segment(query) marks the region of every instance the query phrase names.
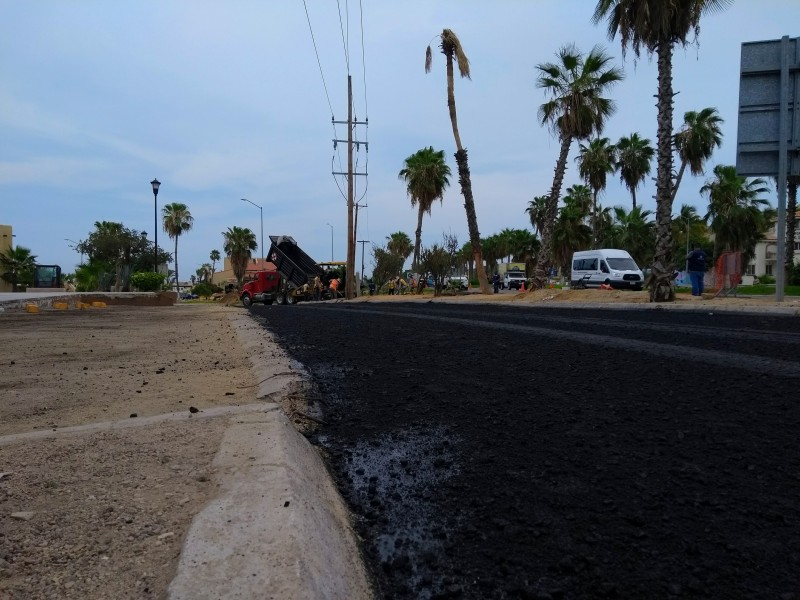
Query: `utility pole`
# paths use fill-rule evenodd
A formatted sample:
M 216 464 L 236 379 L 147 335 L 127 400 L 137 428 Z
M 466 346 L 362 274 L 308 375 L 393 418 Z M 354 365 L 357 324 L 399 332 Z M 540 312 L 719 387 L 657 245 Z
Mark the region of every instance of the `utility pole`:
M 355 125 L 367 125 L 368 121 L 361 122 L 353 121 L 352 108 L 352 85 L 351 76 L 348 74 L 348 118 L 346 122 L 338 121 L 333 121 L 333 123 L 347 124 L 348 131 L 347 140 L 333 139 L 335 149 L 337 142 L 346 142 L 348 151 L 348 169 L 347 173 L 339 172 L 333 172 L 334 175 L 347 175 L 348 181 L 347 206 L 348 216 L 347 251 L 347 276 L 345 288 L 345 299 L 352 299 L 354 295 L 354 288 L 353 284 L 355 267 L 354 200 L 354 175 L 361 175 L 366 177 L 367 173 L 353 173 L 353 133 Z M 363 143 L 368 150 L 367 142 L 355 142 L 356 147 Z
M 361 272 L 361 277 L 362 281 L 365 280 L 364 271 L 365 266 L 364 265 L 364 244 L 368 243 L 370 241 L 366 240 L 359 240 L 356 242 L 362 245 L 362 251 Z

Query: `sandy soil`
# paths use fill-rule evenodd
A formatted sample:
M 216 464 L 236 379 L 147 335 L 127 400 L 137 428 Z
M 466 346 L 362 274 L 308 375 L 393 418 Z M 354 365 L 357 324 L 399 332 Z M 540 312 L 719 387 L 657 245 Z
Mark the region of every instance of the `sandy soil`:
M 216 493 L 209 468 L 227 421 L 226 417 L 204 418 L 204 409 L 256 402 L 256 390 L 247 354 L 238 344 L 229 316 L 240 313 L 238 309 L 206 305 L 180 305 L 172 307 L 110 307 L 85 311 L 45 311 L 36 315 L 12 310 L 0 314 L 0 398 L 0 565 L 0 600 L 31 598 L 163 598 L 175 570 L 183 538 L 194 514 Z M 97 430 L 26 441 L 15 434 L 52 432 L 73 425 L 135 419 L 179 411 L 193 418 L 122 429 Z

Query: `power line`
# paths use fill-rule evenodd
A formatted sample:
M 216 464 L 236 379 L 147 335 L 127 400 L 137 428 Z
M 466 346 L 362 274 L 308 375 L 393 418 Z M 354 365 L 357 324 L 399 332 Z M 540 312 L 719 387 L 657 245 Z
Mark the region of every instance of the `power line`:
M 340 29 L 342 37 L 343 46 L 347 71 L 348 76 L 350 73 L 349 50 L 349 11 L 346 3 L 346 17 L 348 33 L 346 39 L 345 36 L 344 27 L 342 23 L 342 18 L 340 2 L 341 1 L 337 0 L 337 7 L 339 15 Z
M 331 118 L 334 119 L 334 114 L 323 72 L 312 28 L 306 4 L 306 0 L 303 0 L 304 7 L 315 53 L 326 97 L 331 113 Z

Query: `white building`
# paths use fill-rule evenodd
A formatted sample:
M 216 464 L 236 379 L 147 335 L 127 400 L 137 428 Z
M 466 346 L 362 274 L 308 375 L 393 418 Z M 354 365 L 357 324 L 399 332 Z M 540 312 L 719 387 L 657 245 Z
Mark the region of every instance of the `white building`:
M 756 245 L 754 258 L 746 268 L 745 274 L 757 276 L 768 275 L 774 276 L 776 272 L 776 264 L 782 264 L 782 261 L 778 261 L 777 252 L 777 222 L 773 222 L 772 226 L 765 234 L 764 239 Z M 794 264 L 800 263 L 800 232 L 800 227 L 795 233 L 794 252 Z M 797 213 L 797 221 L 800 225 L 800 210 Z

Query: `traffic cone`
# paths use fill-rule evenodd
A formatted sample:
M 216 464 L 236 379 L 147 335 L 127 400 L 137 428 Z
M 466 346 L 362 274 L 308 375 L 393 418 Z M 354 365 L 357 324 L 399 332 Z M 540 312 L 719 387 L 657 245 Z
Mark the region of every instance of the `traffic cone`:
M 521 292 L 525 292 L 526 290 L 525 286 L 525 282 L 523 281 L 522 280 L 520 290 Z

